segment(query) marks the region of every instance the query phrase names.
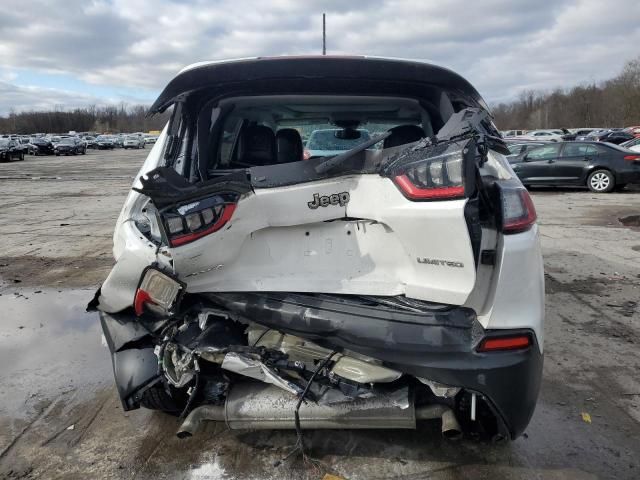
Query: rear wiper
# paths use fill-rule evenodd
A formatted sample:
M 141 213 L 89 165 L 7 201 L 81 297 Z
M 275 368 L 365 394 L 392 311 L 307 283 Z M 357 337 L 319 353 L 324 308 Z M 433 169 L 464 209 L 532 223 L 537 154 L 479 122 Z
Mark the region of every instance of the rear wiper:
M 347 151 L 329 159 L 317 165 L 315 168 L 316 173 L 321 174 L 325 173 L 340 165 L 357 154 L 365 150 L 375 144 L 385 139 L 391 135 L 391 132 L 385 132 L 385 133 L 371 138 L 371 139 Z

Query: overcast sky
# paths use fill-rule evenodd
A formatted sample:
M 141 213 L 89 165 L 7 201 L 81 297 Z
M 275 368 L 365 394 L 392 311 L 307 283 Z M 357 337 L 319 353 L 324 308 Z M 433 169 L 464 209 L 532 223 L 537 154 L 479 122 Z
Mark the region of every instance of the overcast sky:
M 617 74 L 627 60 L 640 56 L 640 0 L 548 0 L 528 1 L 506 0 L 425 0 L 403 1 L 385 0 L 363 1 L 333 0 L 202 0 L 2 0 L 0 7 L 0 114 L 30 109 L 67 108 L 86 105 L 124 102 L 150 104 L 168 81 L 181 67 L 197 61 L 262 55 L 315 54 L 321 52 L 321 12 L 327 12 L 328 54 L 363 54 L 428 60 L 454 69 L 471 81 L 490 104 L 514 98 L 524 89 L 549 89 L 605 79 Z

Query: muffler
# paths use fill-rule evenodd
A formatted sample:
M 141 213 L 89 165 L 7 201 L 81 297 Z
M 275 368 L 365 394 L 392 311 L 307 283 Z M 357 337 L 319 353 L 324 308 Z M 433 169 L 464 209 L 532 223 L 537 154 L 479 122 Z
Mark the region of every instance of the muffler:
M 205 420 L 225 422 L 231 430 L 262 430 L 295 429 L 294 413 L 298 398 L 275 386 L 259 383 L 240 383 L 232 387 L 223 406 L 206 405 L 195 408 L 186 418 L 177 432 L 178 438 L 185 438 L 193 435 Z M 397 399 L 390 396 L 378 395 L 374 397 L 329 405 L 319 405 L 312 402 L 302 404 L 299 411 L 300 425 L 302 429 L 415 429 L 417 420 L 443 418 L 443 435 L 445 434 L 444 419 L 447 414 L 447 433 L 455 427 L 459 432 L 459 426 L 451 409 L 442 405 L 432 405 L 416 409 L 412 402 L 406 402 L 408 406 L 404 408 L 397 407 Z

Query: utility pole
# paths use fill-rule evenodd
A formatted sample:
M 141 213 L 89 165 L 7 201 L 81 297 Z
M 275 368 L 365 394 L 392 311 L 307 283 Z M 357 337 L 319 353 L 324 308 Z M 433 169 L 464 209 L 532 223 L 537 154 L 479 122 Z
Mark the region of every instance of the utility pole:
M 326 55 L 326 15 L 324 12 L 322 15 L 322 27 L 323 33 L 322 52 L 322 56 Z

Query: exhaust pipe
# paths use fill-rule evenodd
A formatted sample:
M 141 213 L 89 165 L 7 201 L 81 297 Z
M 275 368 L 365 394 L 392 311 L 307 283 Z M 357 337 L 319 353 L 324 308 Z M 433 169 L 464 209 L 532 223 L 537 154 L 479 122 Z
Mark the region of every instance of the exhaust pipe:
M 376 397 L 331 405 L 303 404 L 299 411 L 301 429 L 415 429 L 417 420 L 443 418 L 443 435 L 450 439 L 450 432 L 460 432 L 460 428 L 451 409 L 442 405 L 431 405 L 416 409 L 411 401 L 405 409 L 398 407 L 393 398 L 384 396 Z M 273 385 L 257 383 L 243 383 L 232 386 L 224 406 L 204 405 L 196 408 L 188 415 L 177 432 L 178 438 L 187 438 L 196 433 L 204 420 L 225 422 L 230 429 L 262 430 L 295 429 L 294 412 L 298 399 L 289 393 Z
M 462 437 L 462 430 L 458 422 L 452 409 L 447 406 L 438 404 L 434 404 L 416 408 L 415 412 L 416 420 L 429 420 L 441 418 L 442 423 L 441 431 L 444 438 L 452 440 L 458 439 Z

